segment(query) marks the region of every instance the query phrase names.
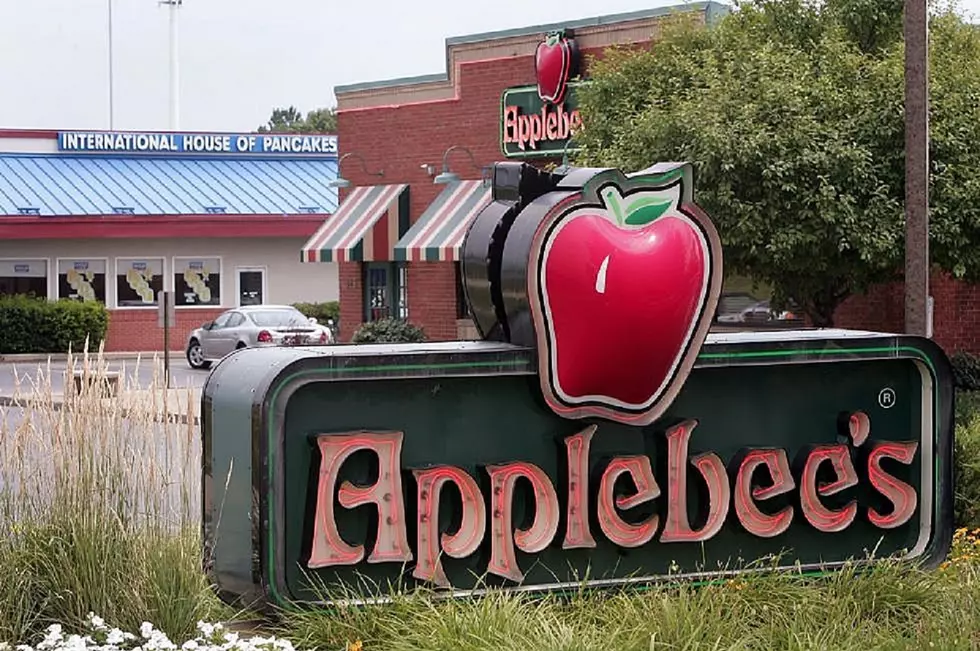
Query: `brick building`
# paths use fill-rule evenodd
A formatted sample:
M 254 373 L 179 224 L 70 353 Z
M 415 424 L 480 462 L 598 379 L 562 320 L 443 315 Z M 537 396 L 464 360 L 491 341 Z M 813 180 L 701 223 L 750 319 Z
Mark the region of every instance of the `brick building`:
M 690 2 L 670 7 L 447 39 L 446 44 L 447 69 L 444 73 L 336 87 L 341 175 L 350 185 L 340 193 L 341 207 L 302 248 L 305 262 L 338 262 L 342 341 L 347 341 L 362 322 L 394 314 L 424 327 L 430 339 L 449 340 L 476 335 L 463 304 L 458 261 L 459 248 L 468 222 L 490 200 L 488 187 L 481 182 L 486 166 L 507 158 L 520 158 L 537 165 L 560 163 L 563 154 L 574 150 L 574 141 L 562 133 L 561 120 L 576 121 L 575 81 L 570 82 L 566 96 L 556 106 L 542 100 L 536 91 L 535 53 L 548 34 L 562 29 L 578 47 L 581 79 L 588 80 L 587 59 L 612 46 L 650 47 L 665 16 L 679 12 L 690 13 L 707 26 L 729 10 L 716 2 Z M 935 339 L 949 351 L 980 349 L 972 318 L 980 314 L 980 291 L 937 274 L 933 282 Z M 837 313 L 838 326 L 898 332 L 904 330 L 902 286 L 881 287 L 847 301 Z M 532 146 L 518 121 L 543 110 L 557 115 L 542 124 L 546 136 Z M 744 279 L 728 279 L 729 310 L 738 310 L 765 296 L 748 296 Z M 459 179 L 444 185 L 444 166 Z
M 543 108 L 536 92 L 535 50 L 549 32 L 563 29 L 576 42 L 583 67 L 589 55 L 601 56 L 605 48 L 616 45 L 645 45 L 655 38 L 661 19 L 674 12 L 692 12 L 708 23 L 728 8 L 715 2 L 694 2 L 672 7 L 448 39 L 446 73 L 337 87 L 340 175 L 352 185 L 341 192 L 341 208 L 303 248 L 304 261 L 339 261 L 341 340 L 347 341 L 361 322 L 392 313 L 424 327 L 430 339 L 445 340 L 470 337 L 474 333 L 461 299 L 458 254 L 466 224 L 490 198 L 488 187 L 481 182 L 485 167 L 506 157 L 523 158 L 535 164 L 559 163 L 564 151 L 572 151 L 561 122 L 577 118 L 573 86 L 559 105 L 545 109 L 556 116 L 548 118 L 553 138 L 531 143 L 501 142 L 515 139 L 518 115 L 533 115 Z M 440 185 L 443 162 L 462 180 Z M 359 246 L 361 233 L 369 234 L 370 246 Z M 365 194 L 374 187 L 375 202 Z
M 100 301 L 110 309 L 106 351 L 157 351 L 163 349 L 163 334 L 157 323 L 157 301 L 160 291 L 173 291 L 176 321 L 171 346 L 181 351 L 190 331 L 227 309 L 244 304 L 308 302 L 337 300 L 337 265 L 303 265 L 295 252 L 337 206 L 337 190 L 330 185 L 337 175 L 336 136 L 275 136 L 268 134 L 226 134 L 39 131 L 0 129 L 0 295 L 29 294 L 44 298 Z

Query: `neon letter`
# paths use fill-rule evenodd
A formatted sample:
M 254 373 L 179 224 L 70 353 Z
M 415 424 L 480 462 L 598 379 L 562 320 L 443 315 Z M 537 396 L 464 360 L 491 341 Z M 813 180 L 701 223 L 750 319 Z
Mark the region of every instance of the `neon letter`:
M 876 526 L 883 529 L 892 529 L 907 523 L 917 508 L 917 493 L 913 487 L 885 472 L 881 467 L 882 458 L 894 459 L 905 465 L 911 464 L 917 449 L 917 442 L 894 443 L 875 442 L 868 456 L 868 475 L 873 487 L 895 506 L 890 514 L 883 515 L 872 508 L 868 510 L 868 519 Z
M 662 494 L 653 474 L 649 458 L 642 455 L 619 457 L 612 460 L 603 473 L 600 484 L 598 499 L 598 520 L 604 535 L 617 546 L 625 548 L 634 548 L 646 544 L 655 536 L 659 523 L 659 516 L 655 513 L 645 521 L 635 525 L 628 523 L 617 513 L 616 509 L 626 510 L 655 499 Z M 629 496 L 615 496 L 615 483 L 624 473 L 630 475 L 637 489 L 636 494 Z
M 597 545 L 589 529 L 588 510 L 589 453 L 591 440 L 598 426 L 591 425 L 579 433 L 566 439 L 568 478 L 568 494 L 566 535 L 562 544 L 563 549 L 584 548 L 593 548 Z
M 722 527 L 728 512 L 730 497 L 730 487 L 725 467 L 716 453 L 704 453 L 691 458 L 690 462 L 701 474 L 708 487 L 708 515 L 705 523 L 699 531 L 694 531 L 689 522 L 687 512 L 687 469 L 686 465 L 689 441 L 698 421 L 688 420 L 667 431 L 668 451 L 668 509 L 665 527 L 661 538 L 661 542 L 691 542 L 706 541 L 718 533 Z
M 750 533 L 757 536 L 767 538 L 778 536 L 787 530 L 793 518 L 793 506 L 787 506 L 773 515 L 769 515 L 761 511 L 755 503 L 792 491 L 795 487 L 786 452 L 781 449 L 757 449 L 746 452 L 739 464 L 735 482 L 734 502 L 736 514 L 741 525 Z M 766 487 L 753 486 L 753 475 L 760 466 L 766 466 L 773 483 Z
M 517 462 L 500 465 L 487 466 L 487 471 L 490 477 L 492 518 L 491 523 L 491 555 L 487 572 L 518 582 L 525 577 L 517 564 L 515 547 L 527 553 L 540 552 L 550 544 L 557 532 L 559 521 L 559 507 L 556 491 L 545 472 L 532 463 Z M 530 481 L 534 494 L 535 514 L 530 528 L 513 530 L 513 497 L 515 485 L 519 478 L 525 478 Z
M 844 531 L 853 521 L 857 512 L 857 502 L 851 499 L 843 508 L 836 510 L 825 507 L 818 497 L 834 495 L 858 484 L 858 477 L 850 456 L 849 448 L 845 445 L 821 445 L 813 448 L 806 458 L 800 482 L 800 491 L 801 507 L 805 517 L 813 527 L 822 532 L 833 533 Z M 817 485 L 817 473 L 819 468 L 825 461 L 829 461 L 834 469 L 837 478 L 834 482 Z
M 351 546 L 344 542 L 337 529 L 334 511 L 334 492 L 340 468 L 346 459 L 359 450 L 369 450 L 377 454 L 379 459 L 379 478 L 373 486 L 358 487 L 345 480 L 340 487 L 338 499 L 342 507 L 350 509 L 367 504 L 376 504 L 378 512 L 378 529 L 376 542 L 367 562 L 371 563 L 411 561 L 413 557 L 408 547 L 399 462 L 403 435 L 399 432 L 383 433 L 359 432 L 347 434 L 329 434 L 319 436 L 317 442 L 321 457 L 315 512 L 312 549 L 308 567 L 312 569 L 335 565 L 355 565 L 364 559 L 364 545 Z
M 452 558 L 464 558 L 476 552 L 482 541 L 486 528 L 486 513 L 480 489 L 473 477 L 461 469 L 450 466 L 439 466 L 413 472 L 418 486 L 418 559 L 412 575 L 441 587 L 449 587 L 450 583 L 444 572 L 439 556 L 440 540 L 442 551 Z M 459 490 L 462 500 L 461 524 L 455 534 L 439 533 L 439 515 L 440 493 L 446 483 L 452 483 Z

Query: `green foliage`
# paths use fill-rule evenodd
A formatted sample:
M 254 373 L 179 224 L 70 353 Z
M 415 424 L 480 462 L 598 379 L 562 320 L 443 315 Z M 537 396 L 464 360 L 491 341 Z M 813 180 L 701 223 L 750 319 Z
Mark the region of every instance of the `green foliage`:
M 657 161 L 688 160 L 696 165 L 696 198 L 717 224 L 724 245 L 726 273 L 744 275 L 772 286 L 777 308 L 792 298 L 817 325 L 831 325 L 836 307 L 848 296 L 897 277 L 904 258 L 904 182 L 903 45 L 900 38 L 900 2 L 896 0 L 748 0 L 708 30 L 678 19 L 664 27 L 662 40 L 649 51 L 615 51 L 590 64 L 592 83 L 581 87 L 579 96 L 585 129 L 576 138 L 582 146 L 580 163 L 640 170 Z M 931 21 L 932 253 L 934 261 L 959 277 L 980 278 L 980 182 L 980 75 L 980 32 L 944 8 Z
M 423 329 L 404 320 L 390 318 L 365 323 L 355 332 L 352 338 L 352 343 L 358 344 L 365 343 L 415 343 L 427 341 Z
M 108 312 L 102 303 L 65 300 L 55 302 L 23 296 L 0 297 L 0 353 L 12 354 L 23 353 L 60 353 L 83 350 L 87 344 L 89 350 L 96 350 L 105 336 L 108 325 Z
M 980 528 L 980 394 L 973 392 L 957 392 L 957 410 L 958 414 L 954 445 L 954 516 L 957 527 Z
M 337 131 L 336 108 L 322 108 L 309 111 L 305 116 L 293 106 L 286 108 L 278 108 L 274 109 L 267 124 L 257 128 L 258 133 L 324 133 L 333 134 Z
M 312 317 L 317 319 L 318 323 L 326 325 L 329 319 L 333 320 L 335 325 L 339 324 L 340 310 L 340 306 L 338 301 L 328 301 L 330 302 L 312 303 L 296 303 L 292 306 L 308 317 Z
M 969 391 L 976 391 L 980 390 L 980 358 L 967 352 L 962 351 L 955 354 L 951 357 L 955 385 L 958 389 Z

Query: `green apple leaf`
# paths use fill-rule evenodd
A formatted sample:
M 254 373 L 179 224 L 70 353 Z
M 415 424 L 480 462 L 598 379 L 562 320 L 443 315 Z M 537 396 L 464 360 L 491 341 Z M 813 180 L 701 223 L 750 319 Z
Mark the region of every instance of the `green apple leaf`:
M 627 213 L 624 224 L 636 226 L 648 224 L 660 217 L 669 210 L 673 202 L 671 198 L 653 197 L 646 197 L 632 202 L 627 208 Z

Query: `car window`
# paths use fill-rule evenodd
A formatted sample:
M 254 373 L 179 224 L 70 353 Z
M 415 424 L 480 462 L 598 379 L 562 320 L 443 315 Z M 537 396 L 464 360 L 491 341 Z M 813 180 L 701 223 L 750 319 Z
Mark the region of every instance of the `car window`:
M 214 321 L 213 329 L 221 328 L 226 327 L 232 313 L 223 313 L 217 317 Z
M 302 313 L 297 310 L 262 310 L 260 311 L 251 311 L 249 314 L 250 318 L 257 326 L 264 327 L 275 327 L 307 325 L 309 320 Z
M 244 322 L 244 318 L 242 314 L 235 312 L 237 313 L 232 313 L 225 327 L 231 328 L 240 326 Z

